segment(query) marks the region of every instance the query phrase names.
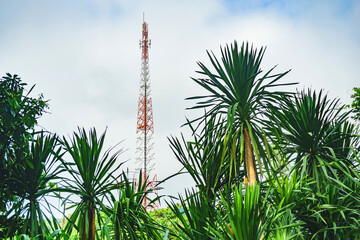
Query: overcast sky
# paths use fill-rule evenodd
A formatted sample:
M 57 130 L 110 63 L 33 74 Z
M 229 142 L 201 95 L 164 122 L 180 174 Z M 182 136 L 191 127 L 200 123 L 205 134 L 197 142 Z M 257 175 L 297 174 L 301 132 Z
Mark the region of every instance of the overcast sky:
M 183 100 L 187 97 L 201 94 L 202 90 L 189 77 L 196 77 L 197 61 L 208 63 L 206 50 L 213 50 L 218 57 L 220 47 L 235 41 L 253 43 L 255 47 L 267 46 L 262 67 L 264 71 L 278 64 L 275 73 L 293 69 L 283 81 L 300 83 L 297 88 L 311 87 L 318 90 L 325 89 L 331 97 L 339 97 L 343 103 L 349 104 L 352 87 L 360 85 L 360 0 L 308 0 L 298 1 L 276 0 L 242 0 L 238 1 L 224 0 L 189 0 L 175 1 L 163 0 L 143 1 L 109 0 L 22 0 L 0 0 L 0 73 L 3 77 L 6 72 L 17 74 L 29 85 L 36 84 L 34 92 L 44 94 L 45 99 L 49 99 L 49 113 L 39 119 L 39 124 L 47 130 L 62 135 L 69 135 L 79 127 L 95 127 L 100 133 L 108 127 L 106 146 L 112 146 L 124 139 L 121 146 L 127 150 L 119 160 L 129 160 L 126 165 L 132 170 L 135 160 L 137 103 L 139 91 L 141 62 L 139 45 L 143 12 L 148 23 L 151 42 L 149 65 L 155 127 L 155 168 L 159 179 L 165 178 L 181 168 L 168 146 L 167 136 L 179 136 L 186 116 L 193 117 L 198 114 L 185 109 L 194 103 Z M 171 180 L 164 184 L 163 194 L 176 194 L 192 184 L 190 178 L 183 176 Z

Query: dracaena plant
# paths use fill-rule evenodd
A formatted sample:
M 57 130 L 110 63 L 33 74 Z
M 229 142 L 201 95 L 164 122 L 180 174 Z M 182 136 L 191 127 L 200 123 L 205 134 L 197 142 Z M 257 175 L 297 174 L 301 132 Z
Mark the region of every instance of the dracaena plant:
M 214 199 L 219 196 L 219 192 L 227 185 L 240 181 L 244 178 L 245 172 L 243 168 L 237 168 L 232 171 L 232 166 L 231 161 L 236 162 L 235 166 L 240 165 L 240 157 L 237 151 L 233 151 L 236 149 L 236 142 L 233 142 L 228 130 L 224 127 L 224 123 L 222 119 L 210 118 L 206 123 L 200 132 L 195 129 L 191 123 L 187 123 L 192 132 L 192 140 L 186 141 L 182 135 L 182 141 L 175 137 L 169 139 L 171 148 L 177 159 L 182 165 L 185 171 L 191 176 L 199 190 L 206 196 L 211 199 Z M 233 174 L 230 173 L 235 170 L 237 171 Z
M 283 208 L 283 200 L 277 206 L 271 205 L 268 199 L 270 193 L 270 189 L 266 192 L 265 196 L 261 197 L 261 191 L 259 183 L 256 183 L 252 185 L 248 184 L 243 190 L 242 184 L 238 186 L 236 185 L 232 186 L 233 189 L 226 189 L 223 195 L 221 193 L 221 202 L 222 208 L 219 208 L 218 219 L 219 227 L 215 228 L 209 225 L 210 231 L 219 239 L 223 240 L 232 239 L 240 240 L 255 239 L 253 240 L 268 239 L 274 229 L 273 227 L 277 220 L 283 215 L 287 208 L 288 207 Z M 281 226 L 287 228 L 291 226 Z
M 29 151 L 24 160 L 27 164 L 22 167 L 14 168 L 13 174 L 13 179 L 16 183 L 16 190 L 19 200 L 15 208 L 15 215 L 19 214 L 23 218 L 20 232 L 34 237 L 44 235 L 50 235 L 54 230 L 59 229 L 59 225 L 52 213 L 54 209 L 45 197 L 54 196 L 53 192 L 62 191 L 62 189 L 58 188 L 55 183 L 60 179 L 60 174 L 65 170 L 61 168 L 58 160 L 61 155 L 61 150 L 58 146 L 57 136 L 53 135 L 45 135 L 42 131 L 30 145 Z M 48 214 L 45 214 L 47 210 Z
M 107 238 L 116 240 L 129 239 L 133 240 L 142 239 L 162 239 L 161 234 L 162 229 L 160 225 L 156 223 L 154 219 L 152 219 L 147 211 L 147 207 L 153 207 L 156 202 L 159 198 L 158 196 L 154 198 L 150 199 L 149 195 L 154 193 L 154 189 L 150 187 L 148 179 L 144 179 L 144 175 L 141 171 L 136 181 L 131 182 L 124 172 L 122 175 L 122 180 L 119 184 L 119 197 L 117 201 L 114 201 L 112 208 L 108 208 L 107 214 L 111 221 L 111 226 L 107 226 L 108 232 Z M 148 205 L 144 206 L 144 205 L 148 201 Z M 149 200 L 145 201 L 145 199 Z
M 216 229 L 217 223 L 216 219 L 217 213 L 215 200 L 211 199 L 202 192 L 201 191 L 197 192 L 193 189 L 192 191 L 186 190 L 185 197 L 179 196 L 179 203 L 172 202 L 167 204 L 177 218 L 179 220 L 173 224 L 177 230 L 181 239 L 202 240 L 212 239 L 210 238 L 216 236 L 210 232 L 209 225 Z
M 274 117 L 275 121 L 269 123 L 278 127 L 270 128 L 274 131 L 281 131 L 280 136 L 274 143 L 282 150 L 291 156 L 291 160 L 294 164 L 294 169 L 300 173 L 301 177 L 308 176 L 315 179 L 318 183 L 325 177 L 332 176 L 336 176 L 336 172 L 329 164 L 339 158 L 351 165 L 352 163 L 347 159 L 354 136 L 351 132 L 354 128 L 346 122 L 348 112 L 343 112 L 343 108 L 339 103 L 338 99 L 330 100 L 322 91 L 317 92 L 310 90 L 302 91 L 292 98 L 283 98 L 281 102 L 281 107 L 271 109 L 271 113 Z
M 198 119 L 201 123 L 208 118 L 221 116 L 227 116 L 225 127 L 234 129 L 233 136 L 238 143 L 236 147 L 240 154 L 242 160 L 244 159 L 247 174 L 250 184 L 254 183 L 258 180 L 257 171 L 257 167 L 261 172 L 261 163 L 260 158 L 266 155 L 261 142 L 264 136 L 262 128 L 264 119 L 264 115 L 269 107 L 276 104 L 281 97 L 288 94 L 287 92 L 277 91 L 275 88 L 292 84 L 294 83 L 280 83 L 279 80 L 286 75 L 289 71 L 282 73 L 273 73 L 274 68 L 263 73 L 260 67 L 264 54 L 266 48 L 257 49 L 247 43 L 242 43 L 240 47 L 235 40 L 234 44 L 221 48 L 221 57 L 220 61 L 213 53 L 208 53 L 213 70 L 200 62 L 198 64 L 201 70 L 197 71 L 202 77 L 192 79 L 207 91 L 208 95 L 190 97 L 189 100 L 199 100 L 191 109 L 206 108 L 207 112 L 203 116 Z M 230 162 L 235 168 L 235 161 Z M 257 158 L 258 164 L 254 163 Z
M 122 149 L 111 154 L 113 147 L 103 152 L 103 148 L 105 137 L 105 132 L 98 137 L 95 129 L 91 129 L 87 135 L 85 129 L 79 129 L 79 133 L 74 132 L 72 139 L 68 140 L 64 137 L 62 143 L 65 150 L 71 157 L 70 162 L 62 159 L 63 165 L 71 177 L 63 178 L 68 192 L 81 198 L 79 202 L 73 202 L 71 208 L 75 208 L 67 224 L 66 228 L 70 233 L 75 225 L 82 240 L 94 240 L 96 235 L 95 222 L 97 216 L 99 226 L 101 223 L 100 211 L 106 211 L 105 203 L 109 203 L 114 199 L 112 191 L 117 188 L 117 184 L 121 175 L 118 170 L 123 163 L 118 161 L 118 156 L 122 153 Z

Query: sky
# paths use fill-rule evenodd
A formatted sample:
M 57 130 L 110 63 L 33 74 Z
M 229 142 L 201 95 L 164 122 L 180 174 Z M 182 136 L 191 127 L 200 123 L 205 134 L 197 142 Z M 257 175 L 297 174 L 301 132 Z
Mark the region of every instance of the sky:
M 6 73 L 17 74 L 30 86 L 36 84 L 33 95 L 43 93 L 45 99 L 49 99 L 49 110 L 38 120 L 41 127 L 60 136 L 71 136 L 78 126 L 88 129 L 95 127 L 99 133 L 107 128 L 106 147 L 118 144 L 127 151 L 119 157 L 119 161 L 126 161 L 124 168 L 134 169 L 135 160 L 137 103 L 139 94 L 141 59 L 139 44 L 144 11 L 148 25 L 151 44 L 149 61 L 155 132 L 154 136 L 155 170 L 160 180 L 182 169 L 169 147 L 168 136 L 180 136 L 181 131 L 188 135 L 188 130 L 181 126 L 188 118 L 192 119 L 202 113 L 186 109 L 195 103 L 184 99 L 188 97 L 203 94 L 204 92 L 190 77 L 200 77 L 194 72 L 199 69 L 197 61 L 210 64 L 205 50 L 213 51 L 216 56 L 220 56 L 220 47 L 234 42 L 249 42 L 257 48 L 267 46 L 262 65 L 264 72 L 277 65 L 274 72 L 278 73 L 292 69 L 282 82 L 300 82 L 292 91 L 310 87 L 316 90 L 324 89 L 331 98 L 340 98 L 342 103 L 349 104 L 353 86 L 360 86 L 360 0 L 304 0 L 300 1 L 272 0 L 173 0 L 134 1 L 126 0 L 21 0 L 0 0 L 0 76 Z M 183 175 L 168 180 L 163 186 L 162 194 L 175 195 L 194 185 L 190 177 Z

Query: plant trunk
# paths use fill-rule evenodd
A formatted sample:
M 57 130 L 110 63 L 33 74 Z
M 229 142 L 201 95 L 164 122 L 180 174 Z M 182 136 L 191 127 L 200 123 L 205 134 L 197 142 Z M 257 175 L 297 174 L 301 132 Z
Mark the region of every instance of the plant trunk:
M 254 156 L 253 151 L 251 140 L 248 128 L 244 128 L 245 151 L 245 158 L 248 181 L 251 186 L 254 186 L 257 181 L 257 177 L 255 164 L 255 160 Z M 260 240 L 263 240 L 264 238 L 264 234 L 262 234 L 261 233 Z M 260 211 L 260 209 L 258 213 L 259 215 Z M 261 219 L 260 221 L 260 226 L 261 224 Z
M 253 151 L 251 140 L 248 128 L 244 128 L 244 132 L 245 150 L 245 160 L 247 173 L 248 181 L 250 185 L 254 185 L 256 183 L 257 179 L 256 169 L 255 164 L 255 160 L 254 156 Z
M 95 207 L 94 203 L 90 203 L 90 205 L 87 211 L 88 215 L 83 217 L 82 224 L 83 226 L 81 234 L 81 240 L 95 240 Z M 86 221 L 88 221 L 89 225 L 89 227 L 90 228 L 86 229 Z M 88 232 L 86 231 L 88 230 Z M 87 216 L 87 219 L 86 218 Z
M 90 206 L 88 218 L 89 222 L 89 240 L 95 240 L 95 207 L 93 202 Z
M 85 240 L 87 239 L 86 228 L 86 215 L 85 215 L 82 220 L 82 227 L 81 232 L 82 230 L 81 236 L 81 240 Z
M 115 232 L 115 240 L 120 240 L 120 227 L 118 222 L 116 219 L 115 224 L 116 224 L 115 229 L 116 229 Z

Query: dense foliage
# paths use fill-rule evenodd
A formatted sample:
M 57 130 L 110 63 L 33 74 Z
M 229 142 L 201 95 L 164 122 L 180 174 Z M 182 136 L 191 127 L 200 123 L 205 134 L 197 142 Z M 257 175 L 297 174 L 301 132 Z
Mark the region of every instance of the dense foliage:
M 93 128 L 88 133 L 82 127 L 69 138 L 43 133 L 31 133 L 38 117 L 44 110 L 46 103 L 41 98 L 30 101 L 37 111 L 33 110 L 30 123 L 21 117 L 26 113 L 21 110 L 17 116 L 11 108 L 2 106 L 1 127 L 9 133 L 7 140 L 2 143 L 2 186 L 6 186 L 1 193 L 6 203 L 2 205 L 1 212 L 11 224 L 0 226 L 3 237 L 22 239 L 188 239 L 196 240 L 259 239 L 287 240 L 292 239 L 360 239 L 360 162 L 358 125 L 350 120 L 353 112 L 358 117 L 359 88 L 354 88 L 352 111 L 342 105 L 339 99 L 329 99 L 323 90 L 305 89 L 299 92 L 283 91 L 283 87 L 291 88 L 294 83 L 282 82 L 288 72 L 273 74 L 274 68 L 263 72 L 260 65 L 266 48 L 258 50 L 246 43 L 240 45 L 236 42 L 221 49 L 221 60 L 209 52 L 210 66 L 199 63 L 199 78 L 192 79 L 205 90 L 205 95 L 193 96 L 187 99 L 197 101 L 191 109 L 201 109 L 204 114 L 193 120 L 187 120 L 184 126 L 189 128 L 192 134 L 190 139 L 174 137 L 169 138 L 171 150 L 183 167 L 179 173 L 187 173 L 195 182 L 195 187 L 166 201 L 168 207 L 158 210 L 147 211 L 158 197 L 150 199 L 152 192 L 145 177 L 140 172 L 137 183 L 130 181 L 128 176 L 120 170 L 122 163 L 117 160 L 122 150 L 112 153 L 113 149 L 102 151 L 106 132 L 99 136 Z M 22 84 L 17 76 L 6 75 L 1 81 L 15 82 L 19 88 L 10 88 L 2 93 L 8 104 L 17 107 L 11 96 L 16 95 L 18 99 L 28 99 L 21 89 Z M 47 198 L 51 196 L 59 198 L 71 213 L 60 221 L 44 210 L 51 210 Z M 11 124 L 4 118 L 17 117 Z M 149 205 L 143 207 L 144 199 L 148 199 Z M 18 137 L 15 124 L 20 124 Z
M 31 149 L 29 145 L 34 139 L 34 128 L 38 119 L 45 111 L 47 104 L 42 95 L 35 97 L 29 96 L 34 86 L 32 86 L 28 92 L 25 88 L 27 84 L 22 82 L 18 76 L 7 73 L 4 77 L 0 78 L 0 238 L 4 238 L 5 234 L 14 234 L 8 226 L 14 226 L 21 227 L 22 221 L 15 215 L 11 215 L 11 209 L 18 210 L 22 200 L 17 197 L 25 194 L 21 186 L 17 185 L 22 176 L 16 174 L 25 170 L 32 166 L 28 159 Z
M 240 49 L 236 43 L 221 50 L 221 60 L 217 59 L 214 54 L 209 54 L 214 72 L 199 62 L 201 78 L 193 79 L 210 94 L 208 95 L 190 97 L 189 100 L 199 100 L 192 109 L 202 108 L 206 114 L 186 124 L 193 132 L 191 140 L 182 140 L 172 137 L 170 141 L 175 155 L 196 183 L 197 189 L 186 192 L 185 198 L 180 196 L 182 210 L 174 204 L 172 209 L 182 223 L 176 226 L 182 239 L 360 239 L 358 184 L 359 166 L 359 135 L 357 126 L 349 122 L 349 112 L 340 104 L 338 99 L 331 100 L 321 91 L 317 92 L 310 89 L 292 93 L 279 91 L 279 87 L 292 84 L 277 83 L 285 74 L 269 74 L 273 69 L 261 75 L 260 63 L 263 56 L 263 48 L 258 52 L 247 44 L 243 43 Z M 259 159 L 254 170 L 249 171 L 255 164 L 254 159 Z M 195 122 L 200 122 L 196 127 L 191 126 Z M 266 84 L 268 77 L 270 82 Z

